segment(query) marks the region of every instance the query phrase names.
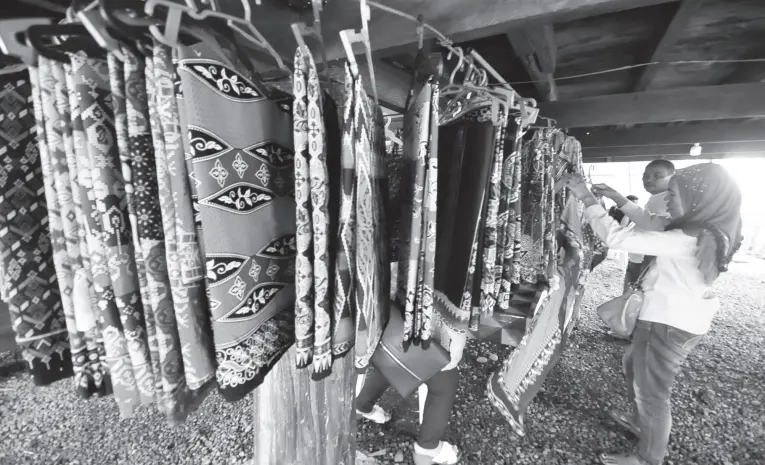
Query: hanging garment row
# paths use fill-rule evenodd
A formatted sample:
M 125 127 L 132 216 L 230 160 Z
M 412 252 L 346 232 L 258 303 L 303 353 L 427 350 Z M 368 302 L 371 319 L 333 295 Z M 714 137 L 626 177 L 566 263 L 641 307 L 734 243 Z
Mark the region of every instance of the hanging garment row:
M 385 131 L 380 107 L 366 94 L 358 68 L 349 62 L 340 92 L 319 73 L 309 48 L 296 49 L 291 96 L 266 86 L 230 34 L 186 26 L 176 47 L 142 39 L 140 49 L 125 45 L 106 53 L 80 36 L 46 48 L 27 70 L 17 66 L 3 71 L 3 151 L 12 157 L 0 176 L 5 211 L 2 247 L 3 296 L 10 304 L 18 339 L 38 385 L 73 376 L 80 396 L 114 394 L 123 417 L 131 416 L 138 405 L 154 403 L 173 421 L 182 421 L 216 384 L 223 397 L 234 402 L 256 389 L 294 342 L 298 367 L 312 370 L 317 381 L 331 373 L 333 362 L 352 351 L 356 368 L 367 368 L 389 321 L 391 284 L 404 317 L 403 342 L 419 344 L 434 338 L 446 348 L 454 335 L 476 329 L 483 318 L 511 310 L 513 295 L 522 284 L 558 290 L 559 232 L 575 238 L 581 229 L 581 211 L 555 190 L 555 180 L 568 171 L 582 172 L 578 143 L 558 130 L 544 129 L 524 138 L 529 120 L 523 105 L 516 109 L 513 94 L 486 86 L 485 77 L 466 69 L 464 81 L 443 86 L 440 65 L 416 73 L 404 115 L 403 146 L 396 154 L 385 154 Z M 594 250 L 592 237 L 573 240 L 585 258 Z M 74 33 L 64 25 L 45 30 L 51 36 Z M 398 279 L 391 283 L 391 263 Z

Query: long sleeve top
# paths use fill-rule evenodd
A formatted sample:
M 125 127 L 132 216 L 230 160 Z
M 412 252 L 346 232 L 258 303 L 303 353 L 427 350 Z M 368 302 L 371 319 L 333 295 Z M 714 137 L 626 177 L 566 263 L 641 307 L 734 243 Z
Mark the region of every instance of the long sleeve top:
M 646 204 L 644 210 L 636 204 L 632 202 L 627 202 L 621 209 L 624 214 L 640 228 L 647 230 L 663 231 L 670 220 L 665 200 L 667 192 L 659 194 L 653 195 Z M 631 262 L 642 263 L 644 256 L 640 254 L 630 254 L 629 259 Z
M 594 205 L 586 209 L 585 215 L 595 232 L 610 248 L 638 254 L 657 256 L 656 262 L 646 274 L 643 280 L 644 302 L 639 316 L 640 320 L 661 323 L 699 335 L 705 334 L 709 330 L 712 321 L 720 306 L 719 301 L 710 288 L 704 281 L 696 256 L 697 246 L 697 239 L 687 235 L 680 230 L 667 231 L 647 230 L 640 228 L 638 220 L 634 219 L 635 224 L 625 228 L 621 226 L 599 205 Z M 624 214 L 631 215 L 628 207 Z

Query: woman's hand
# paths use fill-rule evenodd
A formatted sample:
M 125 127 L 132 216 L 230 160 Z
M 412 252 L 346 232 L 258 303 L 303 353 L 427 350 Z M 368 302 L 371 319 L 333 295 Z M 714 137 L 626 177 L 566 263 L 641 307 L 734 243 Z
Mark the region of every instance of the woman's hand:
M 593 190 L 596 194 L 610 199 L 615 202 L 618 208 L 622 207 L 629 201 L 624 196 L 606 184 L 601 183 L 593 185 Z
M 585 179 L 581 175 L 574 173 L 569 173 L 564 176 L 562 180 L 564 184 L 574 196 L 581 200 L 587 197 L 592 195 L 587 185 Z

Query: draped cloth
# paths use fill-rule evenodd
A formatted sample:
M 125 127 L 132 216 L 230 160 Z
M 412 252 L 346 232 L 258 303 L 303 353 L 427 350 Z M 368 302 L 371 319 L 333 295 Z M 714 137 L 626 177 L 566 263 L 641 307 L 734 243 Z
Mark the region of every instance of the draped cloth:
M 397 292 L 399 301 L 404 311 L 404 340 L 420 339 L 428 340 L 432 334 L 434 268 L 436 245 L 438 166 L 438 87 L 431 78 L 422 84 L 415 87 L 412 92 L 413 99 L 404 116 L 404 141 L 402 161 L 403 166 L 398 167 L 399 174 L 397 182 L 400 188 L 397 194 L 401 196 L 400 211 L 397 231 L 400 236 L 398 256 L 394 259 L 399 263 Z
M 295 56 L 295 70 L 293 78 L 293 135 L 295 147 L 295 188 L 297 209 L 296 214 L 297 229 L 296 238 L 298 253 L 296 261 L 296 336 L 298 367 L 305 367 L 312 361 L 316 378 L 326 376 L 332 366 L 332 310 L 331 297 L 330 252 L 329 172 L 327 162 L 328 158 L 321 89 L 315 63 L 311 54 L 298 46 Z
M 390 270 L 387 247 L 387 228 L 385 218 L 387 195 L 387 181 L 384 162 L 384 138 L 382 110 L 365 94 L 360 75 L 355 75 L 346 67 L 346 80 L 352 82 L 351 102 L 346 101 L 345 112 L 351 111 L 350 126 L 344 128 L 344 138 L 349 135 L 349 140 L 343 140 L 350 146 L 343 149 L 352 150 L 355 161 L 354 189 L 355 193 L 355 228 L 354 232 L 355 258 L 351 263 L 351 270 L 355 280 L 352 295 L 356 318 L 355 365 L 358 369 L 366 368 L 380 340 L 389 316 L 390 284 Z
M 179 103 L 177 97 L 180 86 L 176 78 L 171 49 L 163 45 L 154 43 L 153 75 L 147 75 L 147 89 L 153 96 L 155 114 L 150 111 L 154 148 L 159 150 L 155 155 L 167 268 L 183 362 L 186 384 L 190 389 L 204 393 L 203 389 L 215 376 L 216 365 L 210 315 L 204 279 L 205 274 L 192 197 L 192 185 L 188 169 L 191 153 L 183 128 Z
M 125 418 L 132 416 L 135 409 L 143 400 L 138 389 L 127 340 L 122 321 L 117 306 L 111 278 L 108 272 L 102 239 L 103 226 L 97 217 L 86 135 L 82 119 L 79 96 L 73 66 L 65 65 L 66 84 L 69 91 L 69 105 L 72 128 L 73 155 L 68 161 L 70 172 L 77 174 L 73 179 L 73 198 L 79 231 L 81 238 L 81 251 L 85 264 L 89 264 L 90 276 L 93 281 L 93 288 L 98 317 L 104 341 L 105 359 L 110 375 L 113 390 L 121 415 Z
M 65 317 L 60 297 L 49 234 L 48 217 L 33 106 L 30 78 L 25 71 L 0 74 L 0 154 L 5 161 L 0 167 L 0 267 L 3 300 L 7 302 L 16 339 L 36 385 L 45 385 L 72 376 L 73 371 Z
M 66 124 L 59 110 L 54 69 L 59 69 L 63 75 L 63 65 L 41 57 L 37 69 L 31 70 L 36 115 L 38 126 L 38 138 L 48 210 L 49 223 L 53 249 L 53 256 L 69 338 L 74 372 L 75 389 L 80 397 L 86 398 L 95 393 L 105 394 L 107 391 L 98 348 L 98 330 L 87 281 L 77 283 L 79 292 L 75 292 L 75 273 L 81 273 L 82 265 L 78 241 L 78 233 L 66 152 L 65 139 L 71 138 L 71 127 Z
M 108 66 L 106 60 L 92 59 L 72 54 L 73 89 L 80 107 L 79 115 L 84 133 L 85 151 L 88 161 L 82 165 L 89 167 L 92 185 L 83 185 L 84 190 L 90 194 L 91 212 L 95 212 L 95 220 L 91 226 L 97 233 L 102 256 L 93 263 L 93 267 L 106 267 L 93 275 L 97 281 L 96 275 L 104 272 L 109 276 L 111 287 L 106 297 L 115 301 L 123 326 L 134 377 L 142 404 L 153 402 L 157 384 L 154 376 L 145 319 L 134 257 L 133 240 L 127 208 L 115 128 L 111 96 Z
M 213 38 L 193 46 L 180 49 L 178 62 L 189 141 L 202 225 L 208 289 L 217 364 L 218 391 L 229 401 L 239 400 L 261 384 L 269 371 L 294 342 L 295 213 L 291 103 L 281 104 L 284 98 L 271 95 L 246 67 Z
M 481 107 L 461 114 L 459 118 L 439 127 L 438 134 L 438 157 L 439 161 L 438 186 L 450 186 L 438 190 L 437 237 L 435 264 L 434 288 L 446 302 L 439 306 L 449 310 L 446 318 L 454 329 L 467 330 L 473 306 L 479 304 L 481 276 L 478 260 L 483 224 L 485 197 L 494 166 L 496 131 L 491 119 L 490 107 Z M 475 277 L 477 269 L 479 274 L 477 281 Z M 479 296 L 474 304 L 474 295 Z

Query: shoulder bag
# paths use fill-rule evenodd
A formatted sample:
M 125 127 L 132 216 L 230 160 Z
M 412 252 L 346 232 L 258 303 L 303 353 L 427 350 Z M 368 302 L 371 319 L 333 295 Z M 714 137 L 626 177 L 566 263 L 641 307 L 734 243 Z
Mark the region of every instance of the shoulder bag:
M 638 317 L 643 305 L 644 295 L 642 288 L 642 282 L 647 272 L 655 262 L 655 257 L 642 271 L 636 283 L 623 295 L 607 302 L 601 305 L 597 308 L 597 313 L 604 322 L 616 335 L 629 338 L 634 331 Z

